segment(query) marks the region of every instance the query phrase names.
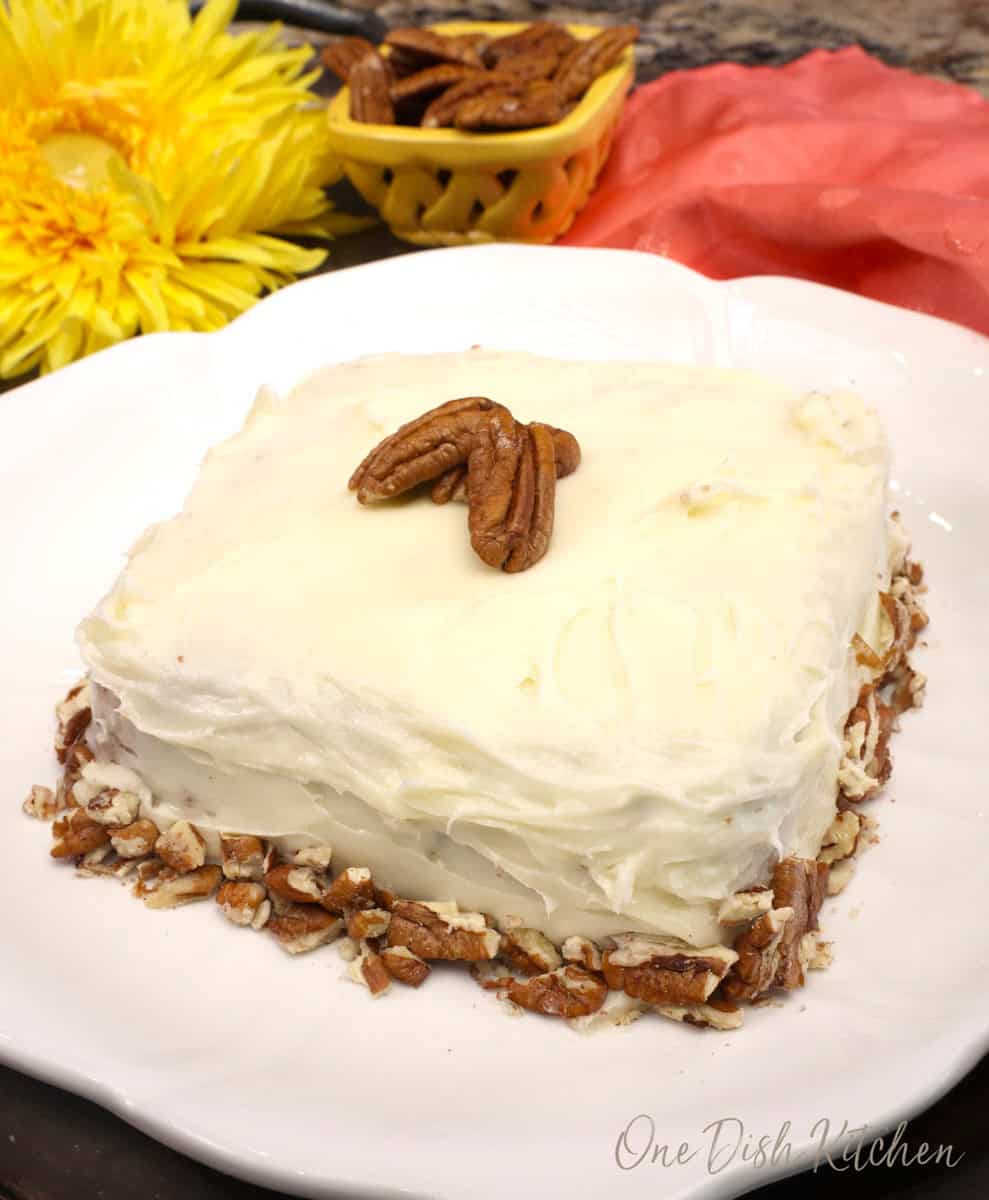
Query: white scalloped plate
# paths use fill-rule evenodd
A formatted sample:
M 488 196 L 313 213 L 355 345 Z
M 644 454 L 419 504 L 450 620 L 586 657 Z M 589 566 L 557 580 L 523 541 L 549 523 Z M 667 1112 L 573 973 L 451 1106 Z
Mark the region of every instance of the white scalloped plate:
M 95 1100 L 175 1148 L 238 1176 L 303 1195 L 470 1197 L 501 1200 L 507 1195 L 718 1197 L 735 1195 L 811 1162 L 826 1120 L 879 1133 L 938 1098 L 989 1047 L 989 946 L 983 890 L 989 840 L 985 809 L 989 498 L 986 485 L 988 341 L 948 324 L 801 282 L 770 278 L 714 283 L 659 258 L 626 252 L 504 246 L 421 253 L 316 278 L 272 296 L 218 335 L 157 335 L 129 343 L 0 397 L 5 433 L 0 453 L 0 547 L 12 569 L 0 600 L 4 630 L 0 907 L 4 913 L 0 1059 Z M 48 829 L 18 811 L 29 784 L 50 779 L 51 703 L 77 670 L 72 628 L 110 583 L 137 532 L 178 508 L 207 446 L 236 429 L 262 380 L 284 389 L 321 364 L 379 351 L 449 351 L 477 343 L 571 357 L 646 358 L 756 366 L 812 388 L 857 387 L 881 409 L 894 447 L 902 508 L 931 581 L 928 707 L 905 718 L 889 798 L 876 803 L 883 834 L 848 891 L 825 909 L 826 934 L 836 940 L 836 964 L 781 1007 L 748 1012 L 745 1029 L 729 1036 L 646 1018 L 628 1029 L 584 1038 L 548 1019 L 510 1019 L 465 977 L 438 974 L 420 994 L 400 991 L 378 1001 L 339 978 L 343 963 L 331 949 L 292 961 L 270 939 L 231 929 L 210 905 L 152 914 L 110 883 L 82 881 L 47 860 Z M 760 1166 L 729 1155 L 728 1125 L 712 1164 L 710 1124 L 725 1117 L 742 1120 L 747 1137 L 775 1137 L 788 1120 L 789 1160 Z M 689 1164 L 631 1163 L 646 1142 L 647 1120 L 634 1124 L 623 1170 L 615 1162 L 618 1135 L 639 1114 L 653 1118 L 657 1144 L 688 1142 Z

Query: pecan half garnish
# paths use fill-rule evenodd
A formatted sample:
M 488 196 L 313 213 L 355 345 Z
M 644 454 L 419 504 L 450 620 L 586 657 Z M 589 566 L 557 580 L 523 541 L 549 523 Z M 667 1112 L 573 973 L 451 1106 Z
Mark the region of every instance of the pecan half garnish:
M 323 64 L 330 70 L 345 84 L 349 83 L 350 74 L 353 67 L 366 56 L 378 53 L 373 44 L 363 37 L 343 37 L 323 47 L 320 58 Z
M 498 406 L 485 397 L 465 397 L 450 401 L 407 423 L 368 453 L 351 477 L 348 488 L 356 492 L 359 503 L 395 497 L 422 483 L 436 478 L 451 468 L 466 462 L 478 430 Z
M 357 122 L 379 124 L 392 124 L 396 117 L 390 93 L 393 79 L 392 70 L 378 53 L 366 54 L 355 62 L 349 70 L 348 84 L 350 89 L 350 118 Z
M 452 63 L 479 68 L 483 65 L 474 38 L 448 37 L 426 29 L 403 28 L 390 31 L 385 39 L 385 45 L 420 60 Z
M 580 42 L 566 54 L 556 72 L 554 78 L 565 100 L 571 101 L 581 97 L 593 81 L 616 63 L 625 49 L 637 39 L 639 31 L 636 25 L 610 27 L 587 41 Z
M 513 86 L 524 87 L 522 80 L 514 81 L 509 73 L 501 71 L 480 72 L 472 71 L 460 81 L 447 88 L 428 105 L 420 121 L 423 128 L 436 128 L 453 125 L 457 110 L 463 102 L 483 92 L 509 89 Z
M 509 63 L 513 58 L 538 52 L 554 52 L 561 57 L 579 43 L 565 28 L 552 22 L 537 22 L 518 32 L 500 37 L 490 42 L 485 49 L 483 56 L 486 63 L 496 66 Z
M 475 76 L 486 77 L 478 69 L 450 63 L 441 63 L 400 79 L 391 86 L 391 98 L 394 104 L 398 104 L 409 99 L 431 97 L 436 93 L 459 83 L 470 80 Z
M 531 128 L 554 123 L 564 116 L 566 97 L 555 82 L 538 79 L 527 84 L 522 91 L 506 88 L 483 92 L 460 104 L 453 119 L 457 128 L 468 131 Z
M 486 564 L 516 573 L 534 565 L 546 553 L 553 531 L 556 479 L 572 472 L 580 462 L 580 447 L 572 434 L 538 422 L 521 426 L 507 409 L 484 397 L 467 397 L 448 402 L 403 426 L 370 451 L 348 481 L 361 503 L 394 497 L 433 479 L 432 499 L 442 504 L 461 492 L 466 469 L 466 491 L 469 507 L 468 524 L 472 548 Z
M 468 460 L 468 523 L 472 546 L 483 562 L 511 573 L 523 571 L 540 560 L 548 548 L 553 531 L 557 472 L 554 440 L 550 427 L 537 423 L 520 427 L 505 409 L 495 415 L 479 435 Z
M 467 500 L 467 465 L 462 465 L 452 468 L 439 477 L 429 494 L 435 504 L 443 504 L 453 500 Z M 575 471 L 580 464 L 580 449 L 576 439 L 569 432 L 549 426 L 554 442 L 557 480 L 561 479 Z
M 531 51 L 507 57 L 502 61 L 500 69 L 512 77 L 521 81 L 545 80 L 551 77 L 559 64 L 561 56 L 558 51 L 537 48 Z

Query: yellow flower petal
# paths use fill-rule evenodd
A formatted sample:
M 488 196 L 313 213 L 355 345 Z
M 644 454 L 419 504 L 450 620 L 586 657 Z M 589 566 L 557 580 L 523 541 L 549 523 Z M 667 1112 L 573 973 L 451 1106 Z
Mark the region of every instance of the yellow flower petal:
M 276 234 L 288 231 L 326 237 L 365 225 L 366 221 L 333 213 L 323 189 L 341 173 L 328 148 L 324 119 L 309 90 L 311 51 L 281 46 L 274 26 L 259 32 L 228 34 L 235 0 L 210 0 L 193 21 L 183 0 L 0 0 L 0 377 L 38 366 L 48 370 L 136 332 L 172 328 L 213 330 L 254 302 L 259 295 L 319 266 L 327 252 L 295 245 Z M 92 151 L 106 170 L 90 172 L 72 156 Z

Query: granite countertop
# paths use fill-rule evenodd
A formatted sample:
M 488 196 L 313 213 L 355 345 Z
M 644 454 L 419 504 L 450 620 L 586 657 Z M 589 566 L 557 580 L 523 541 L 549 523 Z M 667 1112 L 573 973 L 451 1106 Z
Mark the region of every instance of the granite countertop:
M 493 0 L 472 4 L 446 0 L 343 0 L 346 7 L 375 10 L 390 25 L 420 24 L 458 18 L 516 20 L 541 18 L 639 23 L 642 33 L 637 52 L 639 81 L 648 81 L 668 71 L 720 61 L 763 65 L 782 64 L 815 48 L 835 48 L 856 43 L 885 62 L 974 86 L 989 97 L 989 0 L 638 0 L 575 0 L 567 5 L 533 0 Z
M 970 85 L 989 97 L 989 0 L 615 0 L 558 4 L 543 0 L 502 0 L 471 4 L 440 0 L 350 0 L 349 7 L 376 10 L 388 25 L 419 24 L 453 18 L 524 20 L 538 18 L 639 23 L 643 32 L 636 53 L 640 82 L 673 70 L 723 61 L 763 65 L 782 64 L 815 48 L 834 48 L 856 43 L 887 63 Z M 0 1067 L 0 1200 L 78 1200 L 101 1195 L 106 1200 L 224 1200 L 277 1200 L 274 1193 L 235 1182 L 172 1152 L 90 1103 Z M 850 1200 L 878 1195 L 906 1200 L 937 1194 L 941 1200 L 964 1200 L 989 1193 L 989 1155 L 984 1136 L 984 1116 L 989 1098 L 989 1058 L 939 1103 L 911 1123 L 911 1142 L 952 1143 L 966 1155 L 963 1164 L 952 1171 L 943 1165 L 894 1170 L 877 1167 L 835 1178 L 829 1172 L 783 1181 L 759 1192 L 760 1200 L 822 1200 L 841 1188 Z M 327 269 L 335 269 L 412 249 L 380 228 L 335 242 Z M 289 37 L 318 44 L 326 38 L 289 29 Z

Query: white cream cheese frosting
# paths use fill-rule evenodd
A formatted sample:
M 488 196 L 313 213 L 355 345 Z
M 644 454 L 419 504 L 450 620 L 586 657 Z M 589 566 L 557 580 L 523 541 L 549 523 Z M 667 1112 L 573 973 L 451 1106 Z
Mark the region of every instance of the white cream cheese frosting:
M 478 350 L 453 355 L 380 357 L 326 369 L 283 399 L 263 390 L 240 433 L 210 452 L 182 513 L 142 535 L 110 594 L 79 627 L 78 643 L 98 689 L 95 713 L 103 751 L 138 771 L 156 796 L 155 820 L 185 816 L 203 829 L 318 839 L 406 894 L 522 918 L 555 936 L 647 929 L 700 945 L 720 940 L 717 907 L 731 893 L 763 879 L 781 854 L 815 855 L 833 817 L 843 724 L 860 682 L 850 643 L 856 631 L 875 646 L 880 618 L 877 592 L 888 584 L 887 446 L 876 414 L 853 395 L 802 394 L 751 372 L 654 364 L 569 362 Z M 577 435 L 584 457 L 578 471 L 558 484 L 555 532 L 548 555 L 530 571 L 511 576 L 486 567 L 470 550 L 463 504 L 437 507 L 422 495 L 362 508 L 347 489 L 348 475 L 371 447 L 400 424 L 455 396 L 480 394 Z

